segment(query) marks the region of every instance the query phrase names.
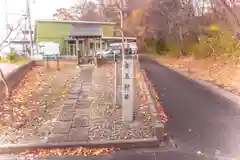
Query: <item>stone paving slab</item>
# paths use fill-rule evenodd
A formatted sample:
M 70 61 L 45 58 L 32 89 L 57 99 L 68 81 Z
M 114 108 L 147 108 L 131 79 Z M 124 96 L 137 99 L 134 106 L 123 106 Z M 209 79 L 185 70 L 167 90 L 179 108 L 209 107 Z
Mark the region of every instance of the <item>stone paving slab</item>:
M 88 127 L 89 126 L 88 122 L 89 124 L 89 120 L 88 116 L 83 116 L 79 117 L 75 117 L 73 120 L 72 125 L 73 128 L 78 127 Z
M 72 105 L 64 105 L 62 108 L 62 112 L 64 110 L 66 112 L 75 112 L 76 106 Z
M 83 107 L 82 108 L 88 107 L 92 104 L 92 100 L 88 99 L 83 100 L 82 98 L 82 100 L 78 100 L 75 106 L 79 108 Z
M 75 87 L 76 86 L 77 87 L 82 86 L 82 82 L 84 82 L 80 79 L 76 79 L 74 84 L 71 86 Z M 79 78 L 81 75 L 78 75 Z
M 76 108 L 75 113 L 75 117 L 79 117 L 86 116 L 90 114 L 90 109 L 88 108 Z
M 80 91 L 71 90 L 70 92 L 69 90 L 69 94 L 74 94 L 79 95 Z
M 82 88 L 81 90 L 82 86 L 75 86 L 73 87 L 72 88 L 69 92 L 70 93 L 74 93 L 72 94 L 77 93 L 77 94 L 81 93 Z
M 75 105 L 77 103 L 77 99 L 67 99 L 64 103 L 64 105 Z
M 78 128 L 73 128 L 71 129 L 69 134 L 68 137 L 68 141 L 76 141 L 74 142 L 78 141 L 76 142 L 83 141 L 87 141 L 88 139 L 88 128 L 86 127 L 76 127 Z
M 51 134 L 48 138 L 48 142 L 54 143 L 59 142 L 64 142 L 68 140 L 68 134 Z
M 80 94 L 78 99 L 79 101 L 86 100 L 88 97 L 87 93 L 83 93 L 81 94 Z
M 71 122 L 67 122 L 57 121 L 54 123 L 54 126 L 52 132 L 52 133 L 57 134 L 65 134 L 69 133 L 70 128 L 71 126 Z
M 75 114 L 76 113 L 71 111 L 70 113 L 69 110 L 62 110 L 59 115 L 57 119 L 59 121 L 72 121 L 73 118 Z
M 78 99 L 79 95 L 77 94 L 70 94 L 66 97 L 68 97 L 68 99 L 75 99 L 73 100 Z

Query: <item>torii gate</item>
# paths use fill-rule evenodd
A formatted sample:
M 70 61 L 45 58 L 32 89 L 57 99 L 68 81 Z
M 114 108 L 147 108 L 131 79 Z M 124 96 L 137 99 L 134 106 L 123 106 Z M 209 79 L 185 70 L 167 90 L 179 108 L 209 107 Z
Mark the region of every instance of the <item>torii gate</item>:
M 69 37 L 76 41 L 76 47 L 77 63 L 78 65 L 87 63 L 92 62 L 95 60 L 96 60 L 96 42 L 99 41 L 100 41 L 100 46 L 101 44 L 102 37 L 100 25 L 93 24 L 89 25 L 83 24 L 73 24 L 71 29 L 70 30 Z M 93 53 L 90 53 L 90 44 L 89 40 L 93 40 L 94 44 L 94 46 Z M 82 50 L 80 50 L 79 41 L 82 41 Z

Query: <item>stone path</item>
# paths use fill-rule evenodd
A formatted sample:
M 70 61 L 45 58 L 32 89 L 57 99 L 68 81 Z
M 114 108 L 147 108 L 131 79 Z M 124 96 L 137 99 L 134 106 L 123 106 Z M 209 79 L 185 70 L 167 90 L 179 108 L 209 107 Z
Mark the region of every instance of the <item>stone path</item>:
M 52 143 L 59 142 L 78 142 L 95 141 L 114 140 L 137 139 L 154 137 L 152 122 L 150 117 L 148 108 L 144 106 L 140 106 L 140 97 L 138 97 L 139 87 L 137 87 L 135 112 L 136 112 L 134 123 L 124 123 L 121 118 L 121 107 L 113 105 L 114 86 L 113 71 L 114 69 L 112 63 L 98 68 L 86 68 L 82 69 L 81 75 L 78 77 L 69 94 L 68 99 L 64 104 L 51 133 L 47 141 Z
M 55 142 L 76 141 L 87 141 L 88 137 L 89 107 L 91 103 L 91 97 L 88 96 L 88 92 L 91 90 L 92 86 L 92 74 L 93 68 L 84 68 L 81 73 L 79 77 L 76 80 L 69 93 L 68 99 L 64 104 L 60 113 L 58 116 L 57 120 L 54 125 L 52 132 L 48 139 L 49 142 Z

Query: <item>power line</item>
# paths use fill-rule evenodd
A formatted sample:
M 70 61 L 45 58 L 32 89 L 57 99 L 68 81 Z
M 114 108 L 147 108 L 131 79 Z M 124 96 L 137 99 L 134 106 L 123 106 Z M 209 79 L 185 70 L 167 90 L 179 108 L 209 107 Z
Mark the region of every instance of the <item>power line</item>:
M 25 22 L 24 30 L 26 31 L 27 30 L 25 26 L 28 24 L 29 33 L 30 44 L 31 52 L 31 56 L 33 56 L 33 42 L 32 31 L 31 20 L 30 5 L 30 1 L 34 3 L 36 2 L 31 0 L 26 0 L 26 12 L 25 14 L 17 13 L 8 13 L 8 7 L 7 0 L 4 0 L 4 9 L 5 7 L 4 16 L 5 19 L 4 24 L 4 28 L 5 32 L 4 37 L 2 42 L 0 42 L 0 48 L 2 49 L 10 45 L 11 41 L 10 38 L 11 40 L 12 33 L 16 31 L 19 27 L 23 28 L 23 26 L 20 26 L 22 20 L 19 21 L 19 23 L 16 28 L 11 27 L 11 25 L 9 23 L 8 15 L 13 15 L 24 16 Z M 12 40 L 16 40 L 16 39 L 22 31 L 21 30 L 23 29 L 20 29 L 13 38 Z M 9 43 L 4 46 L 2 45 L 5 43 L 7 42 Z M 26 36 L 24 33 L 24 38 L 25 40 Z M 28 20 L 28 23 L 27 22 Z
M 0 42 L 0 50 L 1 50 L 8 46 L 9 44 L 10 46 L 10 40 L 8 40 L 11 36 L 14 31 L 15 31 L 20 27 L 22 20 L 25 20 L 23 19 L 22 19 L 18 21 L 18 25 L 17 26 L 13 28 L 9 26 L 9 31 L 5 38 L 4 38 L 2 42 Z M 5 41 L 6 42 L 8 42 L 8 44 L 4 46 Z M 13 37 L 15 38 L 19 35 L 17 32 L 17 36 Z
M 9 26 L 8 21 L 8 13 L 7 0 L 4 1 L 5 12 L 5 16 L 4 19 L 5 17 L 4 26 L 5 27 L 7 31 L 6 30 L 6 35 L 8 35 L 8 30 L 9 32 L 8 28 L 8 24 Z
M 26 14 L 21 13 L 17 13 L 7 12 L 7 16 L 8 15 L 12 15 L 21 16 L 26 16 Z M 4 14 L 5 16 L 6 13 L 5 12 L 1 12 L 0 10 L 0 14 Z
M 32 33 L 31 18 L 30 7 L 29 0 L 26 0 L 27 13 L 28 23 L 29 33 L 30 41 L 31 55 L 32 57 L 34 53 L 33 48 L 33 40 Z
M 19 30 L 16 34 L 13 39 L 9 40 L 9 43 L 2 47 L 1 49 L 3 49 L 12 44 L 11 43 L 11 42 L 16 40 L 19 35 L 21 32 L 21 30 Z

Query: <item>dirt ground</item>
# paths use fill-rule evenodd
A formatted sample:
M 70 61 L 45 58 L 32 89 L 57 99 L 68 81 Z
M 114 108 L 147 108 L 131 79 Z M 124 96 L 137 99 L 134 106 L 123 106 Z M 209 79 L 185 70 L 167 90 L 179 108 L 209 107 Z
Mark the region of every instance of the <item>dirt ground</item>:
M 182 57 L 178 58 L 170 57 L 160 57 L 162 58 L 157 58 L 161 63 L 170 67 L 177 68 L 185 72 L 189 73 L 189 74 L 192 78 L 197 79 L 204 80 L 217 85 L 227 90 L 240 95 L 240 59 L 235 61 L 231 60 L 224 59 L 218 58 L 213 58 L 203 59 L 197 60 L 192 57 Z
M 76 76 L 80 71 L 80 69 L 76 69 L 76 65 L 73 61 L 72 63 L 66 62 L 68 63 L 60 62 L 60 71 L 58 71 L 54 68 L 47 69 L 43 66 L 37 66 L 27 73 L 25 77 L 22 81 L 12 92 L 11 96 L 9 100 L 3 100 L 0 104 L 0 132 L 8 136 L 7 143 L 15 143 L 19 140 L 23 139 L 26 137 L 36 136 L 41 137 L 47 136 L 50 124 L 55 118 L 62 103 L 65 99 L 67 95 L 68 89 Z M 44 133 L 38 133 L 39 130 L 44 131 Z M 49 127 L 45 129 L 41 127 Z

